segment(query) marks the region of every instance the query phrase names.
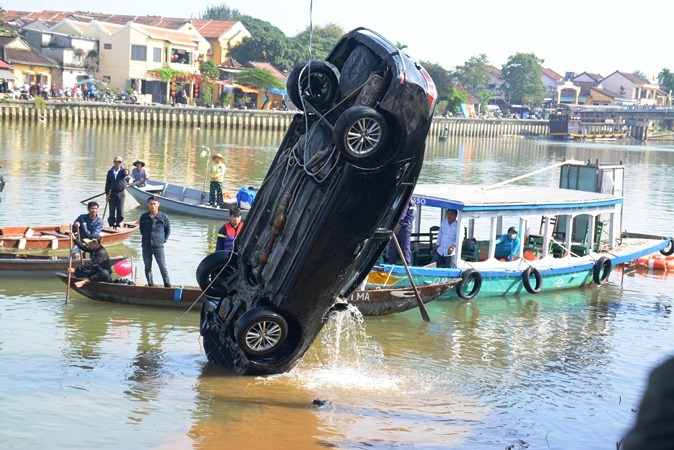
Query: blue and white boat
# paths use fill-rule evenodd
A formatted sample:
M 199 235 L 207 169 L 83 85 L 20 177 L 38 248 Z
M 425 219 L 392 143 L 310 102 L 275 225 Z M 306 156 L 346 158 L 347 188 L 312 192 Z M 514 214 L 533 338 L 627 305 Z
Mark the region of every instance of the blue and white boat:
M 416 230 L 412 237 L 413 262 L 409 268 L 415 283 L 421 285 L 459 277 L 463 280 L 443 298 L 459 297 L 465 299 L 480 297 L 528 294 L 606 283 L 613 267 L 659 251 L 664 254 L 674 254 L 674 239 L 667 237 L 621 231 L 624 166 L 591 164 L 578 161 L 568 161 L 494 185 L 475 185 L 417 184 L 413 198 L 418 208 Z M 439 225 L 447 209 L 458 210 L 455 267 L 441 268 L 428 265 L 437 234 L 437 226 L 421 232 L 421 220 Z M 410 283 L 404 265 L 377 265 L 369 278 L 369 285 L 402 286 Z M 499 260 L 494 257 L 496 241 L 511 225 L 517 229 L 522 244 L 514 261 Z M 556 167 L 561 167 L 560 188 L 517 185 L 513 183 L 533 174 Z

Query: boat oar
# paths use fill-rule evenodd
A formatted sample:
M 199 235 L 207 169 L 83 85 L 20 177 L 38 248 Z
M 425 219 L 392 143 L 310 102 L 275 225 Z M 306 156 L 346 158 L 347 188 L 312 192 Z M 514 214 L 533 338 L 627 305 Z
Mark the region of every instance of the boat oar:
M 107 195 L 106 196 L 106 202 L 103 213 L 101 217 L 104 222 L 105 220 L 105 216 L 107 209 L 109 201 L 109 199 Z
M 411 273 L 402 250 L 394 232 L 392 238 L 398 250 L 399 254 L 404 266 L 411 284 L 413 288 L 420 312 L 423 320 L 430 323 L 430 318 L 414 281 Z
M 73 239 L 72 230 L 69 234 L 69 241 L 70 245 L 69 246 L 70 250 L 69 257 L 68 282 L 67 284 L 66 301 L 66 305 L 67 305 L 69 297 L 70 286 L 71 280 L 72 271 L 73 249 Z
M 88 198 L 80 201 L 80 203 L 85 203 L 89 201 L 94 199 L 95 198 L 100 197 L 100 196 L 105 194 L 105 192 L 98 194 L 94 196 Z

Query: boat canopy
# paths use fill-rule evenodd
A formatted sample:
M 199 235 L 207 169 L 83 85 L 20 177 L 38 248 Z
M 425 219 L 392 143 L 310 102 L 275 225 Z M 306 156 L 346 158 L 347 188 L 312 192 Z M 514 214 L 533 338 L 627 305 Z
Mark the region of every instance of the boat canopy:
M 614 213 L 617 205 L 624 203 L 622 197 L 606 194 L 575 190 L 535 186 L 507 185 L 496 186 L 482 185 L 418 184 L 415 189 L 413 196 L 416 204 L 446 209 L 454 209 L 460 212 L 463 218 L 481 217 L 516 216 L 571 214 L 569 215 L 587 214 Z

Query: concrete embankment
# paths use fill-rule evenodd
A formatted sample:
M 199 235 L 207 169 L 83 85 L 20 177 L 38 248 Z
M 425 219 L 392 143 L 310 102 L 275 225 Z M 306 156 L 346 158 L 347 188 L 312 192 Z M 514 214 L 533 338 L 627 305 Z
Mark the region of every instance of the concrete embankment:
M 50 124 L 114 124 L 178 127 L 221 128 L 258 130 L 286 130 L 294 114 L 289 111 L 237 110 L 202 108 L 90 103 L 48 103 L 43 107 L 37 107 L 33 101 L 0 103 L 0 122 L 42 122 Z M 442 118 L 438 117 L 433 121 L 430 131 L 431 136 L 490 137 L 517 136 L 546 136 L 548 132 L 548 121 L 538 120 L 482 119 Z

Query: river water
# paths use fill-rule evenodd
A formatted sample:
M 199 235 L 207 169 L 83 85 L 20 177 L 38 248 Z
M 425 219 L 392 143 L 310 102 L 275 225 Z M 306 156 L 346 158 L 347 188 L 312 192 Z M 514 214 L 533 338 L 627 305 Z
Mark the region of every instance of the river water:
M 340 448 L 501 449 L 505 448 L 612 449 L 633 423 L 650 369 L 674 354 L 672 312 L 674 275 L 640 272 L 625 274 L 615 271 L 608 285 L 533 296 L 481 299 L 477 302 L 435 301 L 427 306 L 432 322 L 424 324 L 417 311 L 359 321 L 347 313 L 333 317 L 299 365 L 288 374 L 266 377 L 238 377 L 207 363 L 198 334 L 199 314 L 101 303 L 73 294 L 66 305 L 64 285 L 56 279 L 0 279 L 0 448 L 247 448 Z M 151 178 L 202 188 L 207 161 L 199 156 L 203 145 L 226 156 L 228 189 L 233 195 L 243 185 L 260 185 L 283 133 L 98 126 L 53 126 L 4 123 L 0 125 L 0 171 L 8 184 L 0 195 L 0 226 L 67 223 L 86 210 L 79 201 L 103 191 L 105 173 L 117 154 L 128 164 L 139 158 L 146 162 Z M 420 182 L 493 183 L 553 164 L 564 158 L 627 163 L 623 228 L 633 232 L 674 235 L 670 215 L 674 207 L 674 146 L 627 143 L 568 143 L 507 138 L 430 141 Z M 165 250 L 173 285 L 194 285 L 197 263 L 214 248 L 219 222 L 172 215 L 173 232 Z M 140 235 L 109 248 L 110 253 L 131 255 L 138 266 Z M 145 210 L 127 195 L 126 220 L 136 220 Z M 535 175 L 528 183 L 556 186 L 557 173 Z M 315 398 L 328 401 L 322 406 L 311 406 Z

